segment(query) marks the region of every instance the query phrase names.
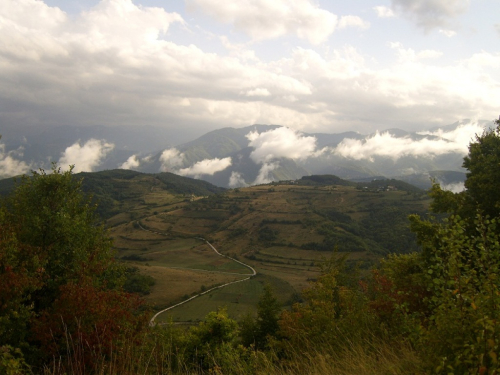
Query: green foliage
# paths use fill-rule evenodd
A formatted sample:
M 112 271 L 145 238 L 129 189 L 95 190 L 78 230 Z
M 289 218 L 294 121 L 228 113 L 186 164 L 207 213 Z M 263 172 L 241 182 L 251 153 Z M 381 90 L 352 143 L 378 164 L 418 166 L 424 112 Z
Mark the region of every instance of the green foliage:
M 238 330 L 238 326 L 237 322 L 229 318 L 225 309 L 219 309 L 218 311 L 209 313 L 203 322 L 196 326 L 191 328 L 186 338 L 186 357 L 193 366 L 205 370 L 219 371 L 223 373 L 234 365 L 234 361 L 240 359 L 244 354 L 246 350 L 242 347 L 237 345 Z
M 431 363 L 438 364 L 437 368 L 439 372 L 452 371 L 459 373 L 497 373 L 500 369 L 500 365 L 497 360 L 497 354 L 500 348 L 500 285 L 499 281 L 500 269 L 500 246 L 498 236 L 498 218 L 488 219 L 478 215 L 475 222 L 475 234 L 471 237 L 465 229 L 465 221 L 456 216 L 451 217 L 446 226 L 441 227 L 436 234 L 439 238 L 439 245 L 435 248 L 429 263 L 431 264 L 426 273 L 428 288 L 431 294 L 429 301 L 432 311 L 430 322 L 423 338 L 423 345 Z
M 94 214 L 95 209 L 83 195 L 81 191 L 81 181 L 74 179 L 70 171 L 62 172 L 54 166 L 50 174 L 42 170 L 33 173 L 32 177 L 23 177 L 21 182 L 7 202 L 9 220 L 15 228 L 18 241 L 24 245 L 37 248 L 37 257 L 44 260 L 40 271 L 43 275 L 44 286 L 34 295 L 35 311 L 40 311 L 49 306 L 57 298 L 59 287 L 69 282 L 76 282 L 81 277 L 90 276 L 96 285 L 113 288 L 121 282 L 122 269 L 114 261 L 114 254 L 111 249 L 111 242 L 107 233 Z
M 278 231 L 274 230 L 268 226 L 264 226 L 259 229 L 258 236 L 259 240 L 267 243 L 271 243 L 273 241 L 277 239 L 277 237 Z
M 15 349 L 10 346 L 5 345 L 0 347 L 0 373 L 7 375 L 22 375 L 31 373 L 30 366 L 25 362 L 23 354 L 20 349 L 17 348 Z
M 141 301 L 121 291 L 123 279 L 123 268 L 116 263 L 107 231 L 99 223 L 95 214 L 95 209 L 81 191 L 81 181 L 74 179 L 71 171 L 63 172 L 54 166 L 50 174 L 42 170 L 29 177 L 24 176 L 0 212 L 0 345 L 10 345 L 21 349 L 30 364 L 37 365 L 48 358 L 65 354 L 69 339 L 76 345 L 85 343 L 86 352 L 83 356 L 88 365 L 94 351 L 99 350 L 108 354 L 112 347 L 126 330 L 136 331 L 145 323 L 143 318 L 137 314 Z
M 126 292 L 139 294 L 143 296 L 150 294 L 151 287 L 155 285 L 156 283 L 155 279 L 151 276 L 145 275 L 140 274 L 137 267 L 129 267 L 126 271 L 126 279 L 123 288 Z
M 465 184 L 467 190 L 457 194 L 444 191 L 436 184 L 431 191 L 434 201 L 431 207 L 435 212 L 452 214 L 449 218 L 443 221 L 433 219 L 423 220 L 417 216 L 410 217 L 411 226 L 421 246 L 419 281 L 423 280 L 429 295 L 424 299 L 428 314 L 421 327 L 420 345 L 430 367 L 439 373 L 466 373 L 495 374 L 500 370 L 497 356 L 500 346 L 500 285 L 499 204 L 500 124 L 497 120 L 497 129 L 485 132 L 469 145 L 469 154 L 464 160 L 464 166 L 469 170 Z
M 500 120 L 496 120 L 497 127 L 493 130 L 486 131 L 480 136 L 476 136 L 476 141 L 470 144 L 469 149 L 469 154 L 464 159 L 463 167 L 468 170 L 465 183 L 467 199 L 467 204 L 477 208 L 485 215 L 492 217 L 496 217 L 500 216 L 500 199 L 498 189 L 500 185 Z
M 262 350 L 266 348 L 270 338 L 276 337 L 279 327 L 278 321 L 281 310 L 282 310 L 281 305 L 276 297 L 270 284 L 265 284 L 263 292 L 257 304 L 257 316 L 255 320 L 251 314 L 247 314 L 240 322 L 240 335 L 243 345 L 248 346 L 246 347 L 253 345 L 254 348 Z
M 456 194 L 442 190 L 437 184 L 434 184 L 431 195 L 435 199 L 431 207 L 434 212 L 441 213 L 446 213 L 458 215 L 464 220 L 468 220 L 468 228 L 473 228 L 477 210 L 490 217 L 496 217 L 500 216 L 500 197 L 498 191 L 500 184 L 500 120 L 496 120 L 497 127 L 493 130 L 487 130 L 481 135 L 476 135 L 475 142 L 470 143 L 469 148 L 469 153 L 464 159 L 463 167 L 467 169 L 465 185 L 466 190 Z
M 43 267 L 45 263 L 45 257 L 41 256 L 37 248 L 25 245 L 18 241 L 15 228 L 10 221 L 6 212 L 0 207 L 0 345 L 11 345 L 23 348 L 27 346 L 28 326 L 33 314 L 31 295 L 42 286 Z
M 279 322 L 280 329 L 278 334 L 285 339 L 281 343 L 287 347 L 309 347 L 313 344 L 319 351 L 322 346 L 340 348 L 352 341 L 362 340 L 371 336 L 375 332 L 378 325 L 374 315 L 370 313 L 365 296 L 357 285 L 358 274 L 346 268 L 346 257 L 339 257 L 334 254 L 332 258 L 323 264 L 321 276 L 313 283 L 311 287 L 303 292 L 305 304 L 295 304 L 290 312 L 284 311 Z

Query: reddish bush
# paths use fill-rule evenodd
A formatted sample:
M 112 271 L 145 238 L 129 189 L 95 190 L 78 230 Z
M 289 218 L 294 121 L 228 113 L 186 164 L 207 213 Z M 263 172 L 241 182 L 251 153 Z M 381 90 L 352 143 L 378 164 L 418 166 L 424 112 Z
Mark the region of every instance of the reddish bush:
M 72 283 L 62 286 L 60 296 L 54 303 L 50 310 L 43 311 L 40 318 L 33 322 L 33 333 L 35 340 L 39 341 L 46 355 L 53 358 L 66 357 L 75 365 L 75 363 L 87 369 L 94 368 L 101 361 L 110 357 L 114 351 L 119 351 L 125 340 L 134 339 L 145 326 L 147 321 L 144 313 L 138 313 L 143 301 L 138 296 L 115 290 L 106 290 L 95 286 L 87 279 L 78 284 Z

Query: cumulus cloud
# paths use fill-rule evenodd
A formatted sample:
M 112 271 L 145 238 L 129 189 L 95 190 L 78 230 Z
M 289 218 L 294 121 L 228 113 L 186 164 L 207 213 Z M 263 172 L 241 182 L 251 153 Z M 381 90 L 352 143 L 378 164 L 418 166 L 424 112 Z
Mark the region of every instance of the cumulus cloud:
M 417 26 L 421 27 L 425 30 L 428 31 L 434 28 L 448 24 L 450 19 L 452 19 L 465 12 L 468 8 L 470 1 L 468 0 L 392 0 L 392 7 L 397 11 L 399 11 L 416 22 Z
M 160 170 L 163 172 L 171 172 L 175 171 L 179 167 L 181 167 L 184 163 L 184 154 L 179 152 L 176 148 L 173 148 L 164 150 L 160 156 L 159 160 L 161 164 Z
M 407 137 L 399 138 L 394 136 L 387 132 L 383 133 L 378 132 L 374 135 L 363 140 L 351 139 L 345 139 L 334 149 L 334 154 L 340 156 L 356 160 L 366 159 L 373 162 L 374 157 L 383 157 L 395 160 L 405 156 L 424 157 L 432 157 L 449 153 L 467 154 L 469 144 L 473 139 L 475 135 L 482 132 L 483 128 L 476 123 L 470 123 L 470 124 L 459 126 L 455 130 L 446 132 L 440 129 L 434 132 L 424 132 L 419 134 L 431 136 L 416 140 Z
M 1 0 L 0 8 L 0 102 L 5 103 L 0 111 L 0 123 L 54 125 L 74 124 L 79 125 L 131 125 L 144 124 L 174 127 L 185 136 L 225 126 L 246 126 L 253 123 L 284 124 L 291 127 L 325 132 L 384 127 L 416 128 L 422 125 L 439 126 L 460 118 L 492 118 L 497 116 L 500 91 L 498 68 L 478 64 L 479 58 L 464 55 L 447 64 L 418 51 L 396 50 L 394 62 L 388 65 L 372 64 L 376 56 L 365 55 L 354 47 L 329 48 L 328 52 L 296 47 L 281 58 L 266 57 L 273 61 L 260 60 L 245 44 L 237 45 L 222 37 L 227 53 L 217 53 L 182 17 L 159 8 L 140 6 L 129 0 L 104 0 L 88 11 L 71 16 L 38 0 Z M 190 7 L 213 7 L 213 13 L 228 12 L 228 19 L 249 28 L 262 38 L 294 34 L 306 39 L 323 40 L 329 36 L 331 28 L 338 28 L 341 19 L 308 1 L 267 0 L 238 2 L 190 0 Z M 174 32 L 182 26 L 200 40 L 198 44 L 175 43 Z M 497 54 L 485 52 L 480 58 L 494 60 Z M 326 26 L 320 21 L 323 16 L 336 18 Z M 280 8 L 277 13 L 269 12 L 274 7 Z
M 272 174 L 271 174 L 273 170 L 277 169 L 279 166 L 279 162 L 265 162 L 260 169 L 258 175 L 252 185 L 266 184 L 271 182 L 274 180 Z
M 175 172 L 183 176 L 193 176 L 195 179 L 202 175 L 212 175 L 225 169 L 232 165 L 232 161 L 231 157 L 227 157 L 221 159 L 217 158 L 211 159 L 205 159 L 196 163 L 190 167 L 181 169 Z
M 114 144 L 106 142 L 105 140 L 90 139 L 85 144 L 81 145 L 79 141 L 68 147 L 65 150 L 61 155 L 58 163 L 64 168 L 70 165 L 74 165 L 74 172 L 78 173 L 79 172 L 93 171 L 95 167 L 99 166 L 102 161 L 109 152 L 113 150 Z
M 319 7 L 313 2 L 309 0 L 297 0 L 293 1 L 281 0 L 253 0 L 242 2 L 223 2 L 216 0 L 188 0 L 187 4 L 192 9 L 198 9 L 222 22 L 234 24 L 235 28 L 247 34 L 255 40 L 271 39 L 287 35 L 294 35 L 299 38 L 308 40 L 311 44 L 317 44 L 325 41 L 336 29 L 349 26 L 361 27 L 366 28 L 368 23 L 355 16 L 345 16 L 339 21 L 336 15 Z
M 231 176 L 230 175 L 228 186 L 231 188 L 243 187 L 248 186 L 248 185 L 245 181 L 241 173 L 240 172 L 232 171 Z
M 253 184 L 264 184 L 273 181 L 272 171 L 279 167 L 279 162 L 275 159 L 286 158 L 296 160 L 304 160 L 311 157 L 316 157 L 324 153 L 328 149 L 317 150 L 316 145 L 316 138 L 312 136 L 306 136 L 295 130 L 285 127 L 280 127 L 265 132 L 259 133 L 255 131 L 248 133 L 246 136 L 249 141 L 249 146 L 254 148 L 249 157 L 257 164 L 262 164 L 257 177 Z
M 385 6 L 375 6 L 373 8 L 377 14 L 378 17 L 383 18 L 388 18 L 395 17 L 395 14 L 392 9 Z
M 140 161 L 137 155 L 132 155 L 122 164 L 117 168 L 121 169 L 125 169 L 129 170 L 130 169 L 134 169 L 140 166 Z
M 249 146 L 254 148 L 250 155 L 251 159 L 257 163 L 262 163 L 281 158 L 287 158 L 295 160 L 303 160 L 309 157 L 318 155 L 321 151 L 316 150 L 316 138 L 311 136 L 305 136 L 301 133 L 295 130 L 285 127 L 281 127 L 260 133 L 255 131 L 251 132 L 246 135 L 249 141 Z
M 0 143 L 0 178 L 5 178 L 9 177 L 23 174 L 27 173 L 31 169 L 30 165 L 23 161 L 17 158 L 22 157 L 22 149 L 7 152 L 5 149 L 5 144 Z

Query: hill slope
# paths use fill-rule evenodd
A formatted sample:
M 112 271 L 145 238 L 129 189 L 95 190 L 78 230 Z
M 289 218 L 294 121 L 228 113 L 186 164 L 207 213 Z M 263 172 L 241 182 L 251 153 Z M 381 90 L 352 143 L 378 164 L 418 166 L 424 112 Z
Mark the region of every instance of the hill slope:
M 160 188 L 161 179 L 153 175 L 132 174 L 128 185 L 123 182 L 125 178 L 116 179 L 111 185 L 121 186 L 122 200 L 115 204 L 116 214 L 107 220 L 120 257 L 146 274 L 157 278 L 157 283 L 148 299 L 162 307 L 206 287 L 233 280 L 238 274 L 246 272 L 245 268 L 218 257 L 199 237 L 207 238 L 221 253 L 240 259 L 256 268 L 259 276 L 252 282 L 254 286 L 236 286 L 228 291 L 215 293 L 213 299 L 194 303 L 216 309 L 216 302 L 227 306 L 232 314 L 241 314 L 254 306 L 262 289 L 259 283 L 269 282 L 282 292 L 284 301 L 292 301 L 294 293 L 307 286 L 307 281 L 316 277 L 322 259 L 331 255 L 334 248 L 343 253 L 350 253 L 350 263 L 362 262 L 361 267 L 368 267 L 386 254 L 393 252 L 408 252 L 418 248 L 408 228 L 407 217 L 409 213 L 424 213 L 429 202 L 425 192 L 399 181 L 379 181 L 373 185 L 360 185 L 332 176 L 309 176 L 295 182 L 269 184 L 229 190 L 216 194 L 192 196 Z M 186 306 L 176 312 L 176 319 L 181 320 L 183 316 L 196 317 L 196 309 Z M 241 296 L 249 290 L 256 292 L 243 300 Z

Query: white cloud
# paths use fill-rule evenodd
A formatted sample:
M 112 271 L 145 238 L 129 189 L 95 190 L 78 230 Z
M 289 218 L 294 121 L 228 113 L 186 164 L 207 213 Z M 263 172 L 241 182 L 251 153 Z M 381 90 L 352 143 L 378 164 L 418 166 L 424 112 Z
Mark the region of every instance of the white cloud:
M 283 0 L 251 0 L 240 2 L 209 0 L 187 0 L 187 5 L 192 9 L 198 9 L 222 22 L 234 24 L 235 28 L 247 34 L 255 40 L 271 39 L 287 35 L 294 35 L 311 43 L 316 44 L 323 42 L 333 33 L 337 25 L 338 17 L 332 13 L 320 8 L 310 0 L 297 0 L 293 1 Z
M 449 38 L 453 37 L 457 34 L 456 31 L 443 29 L 440 29 L 439 32 L 440 33 L 444 35 Z
M 58 163 L 64 168 L 68 167 L 70 165 L 74 165 L 74 173 L 89 171 L 93 171 L 94 168 L 100 165 L 101 161 L 105 158 L 108 153 L 113 150 L 114 144 L 106 142 L 105 140 L 90 139 L 82 146 L 79 141 L 68 147 L 65 150 L 61 155 Z
M 374 157 L 383 157 L 395 160 L 405 156 L 424 157 L 432 157 L 449 153 L 467 154 L 469 144 L 473 139 L 475 135 L 482 132 L 483 128 L 476 123 L 470 123 L 470 124 L 459 126 L 455 130 L 447 132 L 440 130 L 433 132 L 423 132 L 419 134 L 433 136 L 417 140 L 414 140 L 408 137 L 398 138 L 386 132 L 381 134 L 377 132 L 376 134 L 363 140 L 351 139 L 345 139 L 334 149 L 334 154 L 344 157 L 356 160 L 366 159 L 373 162 Z
M 132 155 L 122 164 L 117 168 L 121 169 L 125 169 L 129 170 L 130 169 L 134 169 L 140 166 L 140 161 L 137 155 Z
M 395 17 L 395 14 L 392 9 L 385 6 L 376 6 L 372 8 L 376 11 L 378 17 L 383 18 L 388 18 Z
M 440 26 L 447 25 L 450 20 L 465 12 L 468 8 L 470 1 L 468 0 L 392 0 L 392 6 L 396 11 L 400 11 L 411 19 L 415 21 L 417 25 L 427 31 Z
M 499 24 L 495 24 L 494 26 L 498 34 L 500 35 L 500 22 Z
M 31 166 L 24 162 L 16 157 L 22 157 L 22 151 L 20 148 L 19 150 L 6 152 L 5 149 L 5 144 L 0 143 L 0 178 L 5 178 L 18 175 L 25 174 L 30 170 Z
M 422 50 L 417 54 L 417 58 L 422 59 L 434 59 L 443 56 L 443 52 L 435 50 Z
M 275 159 L 283 158 L 287 158 L 295 160 L 303 160 L 309 157 L 317 155 L 316 144 L 316 138 L 311 136 L 305 136 L 295 130 L 285 127 L 279 127 L 260 134 L 254 130 L 245 136 L 249 139 L 249 146 L 255 148 L 249 156 L 257 163 L 262 163 L 271 161 Z
M 438 181 L 441 187 L 441 189 L 453 192 L 453 193 L 457 193 L 461 192 L 465 190 L 464 182 L 460 182 L 447 184 L 442 183 L 444 182 Z
M 254 51 L 247 49 L 248 44 L 233 44 L 225 37 L 224 53 L 218 54 L 202 40 L 197 44 L 175 44 L 170 36 L 178 26 L 190 28 L 178 14 L 166 12 L 162 9 L 134 5 L 130 0 L 105 0 L 89 11 L 70 17 L 58 9 L 34 0 L 1 0 L 0 5 L 0 102 L 7 103 L 0 112 L 0 123 L 48 125 L 122 125 L 144 124 L 175 127 L 177 132 L 202 132 L 225 126 L 244 126 L 255 123 L 280 124 L 309 131 L 333 132 L 371 127 L 368 131 L 389 127 L 416 128 L 422 124 L 433 126 L 449 123 L 460 118 L 492 118 L 497 116 L 500 99 L 500 78 L 494 65 L 479 64 L 479 56 L 458 58 L 445 66 L 436 53 L 400 48 L 392 65 L 371 64 L 378 57 L 365 55 L 352 46 L 316 50 L 296 47 L 285 57 L 271 61 L 259 60 Z M 262 33 L 262 38 L 274 35 L 266 30 L 276 28 L 279 35 L 297 34 L 301 29 L 294 24 L 310 16 L 315 10 L 330 13 L 307 1 L 264 1 L 230 2 L 191 0 L 191 6 L 214 6 L 213 12 L 229 12 L 235 21 L 244 23 L 248 9 L 248 27 Z M 308 39 L 307 30 L 319 39 L 329 37 L 321 22 L 302 23 L 302 38 Z M 282 5 L 289 16 L 282 18 L 265 11 Z M 485 52 L 480 59 L 495 61 L 497 54 Z M 251 27 L 262 16 L 262 25 Z M 340 21 L 335 17 L 334 28 L 338 28 Z M 310 12 L 301 13 L 306 7 Z
M 370 23 L 364 20 L 357 16 L 347 15 L 349 16 L 342 16 L 338 24 L 338 28 L 341 29 L 348 27 L 357 27 L 363 29 L 367 29 L 370 27 Z
M 231 188 L 244 187 L 249 185 L 245 182 L 245 181 L 241 173 L 234 171 L 232 171 L 231 176 L 230 175 L 228 186 Z
M 475 122 L 468 122 L 470 123 L 459 125 L 456 129 L 449 131 L 444 131 L 441 129 L 432 132 L 426 131 L 418 132 L 418 134 L 423 135 L 429 135 L 438 137 L 463 146 L 463 153 L 467 153 L 467 149 L 470 142 L 474 140 L 476 135 L 481 135 L 484 131 L 484 127 Z
M 412 62 L 421 59 L 434 59 L 443 56 L 443 52 L 435 50 L 426 50 L 416 51 L 410 48 L 405 49 L 401 43 L 397 42 L 389 42 L 388 44 L 390 48 L 397 50 L 399 62 L 405 63 L 406 62 Z
M 266 162 L 264 163 L 263 163 L 259 171 L 259 173 L 256 179 L 253 183 L 252 185 L 266 184 L 272 182 L 273 180 L 273 176 L 271 175 L 272 171 L 279 167 L 279 162 L 274 162 L 270 163 Z
M 249 97 L 264 97 L 269 96 L 272 94 L 265 88 L 257 88 L 250 90 L 243 94 Z
M 182 166 L 184 163 L 184 154 L 179 152 L 176 148 L 171 148 L 173 149 L 168 149 L 164 150 L 160 156 L 159 160 L 161 163 L 160 171 L 164 172 L 174 172 L 177 168 Z
M 175 172 L 183 176 L 193 176 L 195 179 L 202 175 L 212 175 L 225 169 L 232 165 L 232 159 L 229 157 L 218 159 L 220 158 L 209 159 L 205 159 L 196 163 L 190 167 L 181 169 Z

